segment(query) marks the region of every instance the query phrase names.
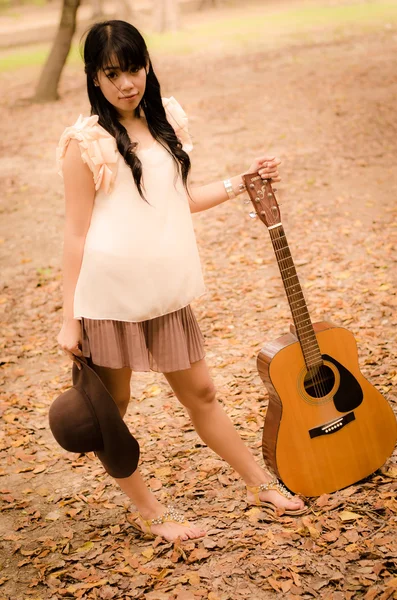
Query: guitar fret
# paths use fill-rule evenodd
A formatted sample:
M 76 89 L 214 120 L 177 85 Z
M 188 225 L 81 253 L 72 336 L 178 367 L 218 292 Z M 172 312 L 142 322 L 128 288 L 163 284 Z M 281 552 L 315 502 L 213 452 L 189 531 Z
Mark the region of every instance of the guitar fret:
M 311 336 L 307 336 L 307 335 L 305 336 L 300 336 L 299 338 L 302 343 L 307 344 L 311 344 L 315 343 L 317 346 L 317 337 L 316 339 L 315 335 Z
M 302 350 L 305 360 L 317 360 L 322 357 L 321 356 L 318 349 L 304 349 L 306 350 Z
M 287 261 L 288 261 L 291 263 L 287 266 L 290 268 L 295 268 L 294 265 L 292 258 L 293 257 L 286 257 L 284 258 L 280 258 L 278 259 L 278 263 L 279 265 L 284 262 Z M 282 265 L 283 267 L 285 266 L 283 265 Z
M 300 343 L 301 341 L 302 347 L 305 343 L 308 348 L 313 347 L 313 346 L 315 343 L 317 347 L 317 341 L 312 339 L 313 340 L 305 339 L 300 338 Z
M 302 299 L 304 299 L 304 298 L 302 290 L 300 290 L 297 292 L 289 293 L 289 297 L 291 297 L 297 294 L 301 294 L 302 295 Z
M 319 351 L 316 349 L 311 350 L 313 351 L 304 351 L 303 353 L 305 357 L 305 358 L 311 354 L 318 354 Z
M 300 336 L 299 340 L 303 350 L 305 351 L 309 351 L 311 349 L 315 349 L 313 350 L 318 351 L 318 347 L 317 340 L 313 339 L 309 340 L 308 338 L 303 340 Z
M 294 309 L 295 311 L 293 314 L 296 319 L 301 321 L 302 322 L 306 320 L 310 321 L 310 316 L 306 308 L 301 312 L 298 311 L 303 309 Z
M 308 325 L 300 327 L 301 330 L 303 330 L 308 328 L 312 328 L 312 324 L 309 325 L 311 326 L 306 326 Z
M 296 270 L 293 265 L 289 265 L 285 267 L 279 265 L 281 273 L 282 272 L 284 272 L 288 270 L 293 271 L 295 271 L 295 275 L 296 274 Z
M 305 303 L 302 303 L 302 306 L 292 307 L 293 308 L 290 307 L 293 314 L 299 317 L 304 315 L 305 317 L 309 317 L 309 313 Z
M 280 270 L 281 274 L 292 271 L 294 271 L 296 272 L 292 274 L 296 277 L 298 277 L 296 270 L 292 267 L 281 268 L 280 266 Z
M 309 336 L 308 335 L 312 336 L 313 339 L 317 340 L 313 327 L 312 323 L 310 321 L 310 325 L 305 325 L 299 326 L 299 323 L 297 329 L 299 330 L 298 333 L 303 335 L 299 337 L 305 339 Z M 310 329 L 309 330 L 309 331 L 306 330 Z
M 297 300 L 291 302 L 291 304 L 296 304 L 294 303 L 301 302 L 303 300 L 304 303 L 304 298 L 301 299 Z
M 284 233 L 284 231 L 282 234 L 277 236 L 277 238 L 272 238 L 273 243 L 274 243 L 282 239 L 285 239 L 286 241 L 286 237 Z M 277 233 L 281 233 L 280 231 Z
M 309 327 L 312 329 L 311 333 L 309 334 L 312 338 L 313 339 L 317 341 L 317 339 L 314 330 L 311 328 L 313 327 L 312 324 L 309 326 L 306 326 L 299 328 L 299 332 L 301 332 L 304 334 L 300 337 L 303 339 L 308 339 L 308 332 L 303 332 L 303 329 L 307 329 Z
M 281 252 L 287 249 L 289 250 L 288 245 L 286 246 L 284 246 L 280 248 L 274 248 L 274 250 L 277 254 L 277 252 Z M 289 257 L 284 257 L 287 258 Z
M 294 317 L 295 323 L 297 324 L 297 328 L 302 328 L 307 326 L 303 324 L 305 323 L 309 323 L 311 327 L 312 325 L 311 320 L 309 315 L 293 315 Z M 301 317 L 305 316 L 304 317 L 304 318 Z
M 310 320 L 310 316 L 306 308 L 305 310 L 302 309 L 294 309 L 292 312 L 293 315 L 296 321 L 301 322 L 305 320 Z M 299 310 L 302 310 L 302 312 L 299 312 Z
M 297 326 L 303 325 L 305 323 L 310 323 L 311 325 L 311 320 L 309 315 L 307 314 L 294 314 L 293 312 L 294 319 L 297 324 Z
M 289 279 L 296 278 L 297 282 L 296 286 L 298 283 L 299 285 L 299 281 L 297 275 L 296 274 L 289 277 L 283 277 L 283 281 L 287 281 Z

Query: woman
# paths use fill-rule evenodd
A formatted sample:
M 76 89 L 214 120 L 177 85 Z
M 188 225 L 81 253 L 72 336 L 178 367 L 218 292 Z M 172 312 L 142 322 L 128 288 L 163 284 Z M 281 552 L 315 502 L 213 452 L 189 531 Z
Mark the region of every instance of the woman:
M 184 112 L 174 99 L 163 100 L 143 36 L 129 23 L 114 20 L 95 24 L 89 31 L 83 47 L 88 96 L 91 104 L 91 117 L 81 118 L 63 133 L 58 149 L 58 158 L 64 179 L 66 211 L 63 270 L 64 274 L 64 321 L 57 341 L 69 356 L 90 356 L 95 370 L 102 379 L 124 417 L 130 398 L 131 371 L 156 370 L 164 374 L 179 401 L 186 407 L 195 428 L 202 440 L 238 472 L 247 485 L 247 501 L 299 515 L 305 510 L 301 499 L 292 495 L 257 464 L 216 399 L 215 390 L 204 357 L 203 338 L 189 304 L 205 291 L 190 212 L 206 210 L 236 196 L 244 190 L 241 174 L 200 187 L 190 187 L 188 182 L 191 144 Z M 139 527 L 167 540 L 196 538 L 205 534 L 201 527 L 188 522 L 159 502 L 136 470 L 130 477 L 115 480 L 139 510 Z M 252 161 L 246 172 L 259 172 L 263 178 L 279 181 L 278 159 L 263 156 Z

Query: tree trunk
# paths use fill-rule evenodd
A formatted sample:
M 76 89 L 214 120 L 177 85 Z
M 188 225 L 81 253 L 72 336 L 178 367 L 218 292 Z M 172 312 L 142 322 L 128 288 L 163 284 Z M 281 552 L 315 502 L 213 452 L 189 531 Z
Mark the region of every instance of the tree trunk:
M 92 14 L 91 18 L 94 20 L 99 18 L 102 17 L 103 13 L 104 13 L 103 8 L 103 1 L 101 0 L 93 0 L 91 1 L 92 9 Z
M 59 28 L 50 53 L 42 71 L 36 90 L 33 101 L 38 102 L 49 102 L 59 99 L 58 90 L 59 80 L 69 52 L 72 40 L 76 27 L 76 18 L 77 10 L 80 4 L 80 0 L 63 0 L 62 11 Z
M 119 0 L 120 9 L 119 10 L 120 14 L 117 18 L 123 19 L 128 21 L 129 20 L 133 19 L 133 12 L 130 0 Z
M 166 31 L 177 31 L 179 24 L 179 6 L 178 0 L 154 0 L 153 4 L 154 16 L 154 27 L 155 31 L 162 33 Z
M 201 0 L 201 2 L 199 6 L 199 10 L 203 10 L 206 6 L 217 8 L 220 8 L 222 0 Z

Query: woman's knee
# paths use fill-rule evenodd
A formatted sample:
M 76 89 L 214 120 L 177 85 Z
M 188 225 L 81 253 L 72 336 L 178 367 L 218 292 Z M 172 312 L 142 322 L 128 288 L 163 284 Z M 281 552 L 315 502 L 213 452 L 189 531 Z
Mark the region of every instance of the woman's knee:
M 212 407 L 216 401 L 216 388 L 212 382 L 208 382 L 195 389 L 194 392 L 189 394 L 184 403 L 183 399 L 182 402 L 189 410 L 205 410 Z
M 94 364 L 94 369 L 104 383 L 115 402 L 119 410 L 122 417 L 124 416 L 127 410 L 131 393 L 130 388 L 131 370 L 126 368 L 118 369 L 112 369 L 95 365 Z
M 114 399 L 121 415 L 123 418 L 127 410 L 130 400 L 130 396 L 124 395 L 126 396 L 115 398 Z

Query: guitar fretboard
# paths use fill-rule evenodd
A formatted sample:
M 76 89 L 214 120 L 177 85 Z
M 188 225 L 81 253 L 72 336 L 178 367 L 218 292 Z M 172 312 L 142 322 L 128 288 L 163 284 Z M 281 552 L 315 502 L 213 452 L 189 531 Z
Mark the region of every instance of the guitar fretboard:
M 278 227 L 272 227 L 269 231 L 275 253 L 296 329 L 297 336 L 301 346 L 307 368 L 309 368 L 322 364 L 322 359 L 316 336 L 313 327 L 302 290 L 284 231 L 283 226 L 279 225 Z

